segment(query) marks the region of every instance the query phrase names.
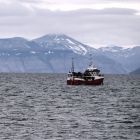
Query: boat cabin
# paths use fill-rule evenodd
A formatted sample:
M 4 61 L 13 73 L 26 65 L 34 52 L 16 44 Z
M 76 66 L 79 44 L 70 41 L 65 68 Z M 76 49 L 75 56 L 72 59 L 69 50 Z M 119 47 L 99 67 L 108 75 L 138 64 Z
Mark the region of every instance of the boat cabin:
M 84 73 L 85 76 L 99 76 L 100 70 L 94 67 L 90 67 L 86 69 Z

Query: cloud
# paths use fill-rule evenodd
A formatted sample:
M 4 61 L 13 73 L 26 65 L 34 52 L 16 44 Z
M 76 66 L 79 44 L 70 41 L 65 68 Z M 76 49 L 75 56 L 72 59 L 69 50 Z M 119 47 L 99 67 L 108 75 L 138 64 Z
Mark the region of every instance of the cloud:
M 138 0 L 122 0 L 124 1 L 120 0 L 58 0 L 60 1 L 56 0 L 16 0 L 22 2 L 26 3 L 24 2 L 29 3 L 35 3 L 44 2 L 54 4 L 91 4 L 100 3 L 115 2 L 134 2 L 132 3 L 137 2 L 139 3 L 140 1 Z
M 138 0 L 11 0 L 13 1 L 9 0 L 0 0 L 0 3 L 14 3 L 12 2 L 21 3 L 36 4 L 42 3 L 46 4 L 44 3 L 48 4 L 55 5 L 72 4 L 76 5 L 83 4 L 87 4 L 85 5 L 90 4 L 92 4 L 101 3 L 99 4 L 104 3 L 140 3 L 140 1 Z
M 28 16 L 26 15 L 30 14 L 31 10 L 20 3 L 16 3 L 14 2 L 12 3 L 0 3 L 0 15 L 1 17 L 14 16 Z
M 103 0 L 68 0 L 33 0 L 3 0 L 5 1 L 1 0 L 0 1 L 1 8 L 0 6 L 2 12 L 4 8 L 10 5 L 12 6 L 10 7 L 16 7 L 17 5 L 17 11 L 19 10 L 19 13 L 21 12 L 19 9 L 21 6 L 21 10 L 22 10 L 23 7 L 29 8 L 31 10 L 35 9 L 33 8 L 38 8 L 43 9 L 55 11 L 73 11 L 83 9 L 100 9 L 98 10 L 105 9 L 116 8 L 120 8 L 125 9 L 123 8 L 136 10 L 140 12 L 140 1 L 138 0 Z M 11 11 L 7 9 L 9 8 L 5 9 L 5 11 Z M 14 9 L 13 10 L 14 12 Z
M 75 11 L 71 11 L 70 13 L 79 13 L 81 15 L 135 15 L 138 11 L 133 9 L 123 8 L 106 8 L 104 9 L 99 10 L 89 9 L 83 9 Z
M 62 33 L 67 34 L 77 39 L 82 42 L 92 44 L 124 44 L 128 45 L 133 44 L 140 44 L 139 35 L 140 37 L 140 16 L 136 14 L 138 10 L 127 8 L 116 8 L 92 9 L 81 9 L 69 11 L 52 11 L 48 9 L 36 6 L 38 2 L 37 0 L 25 0 L 23 1 L 13 0 L 13 2 L 6 1 L 0 5 L 0 14 L 1 18 L 0 23 L 0 37 L 21 36 L 28 38 L 34 38 L 44 34 L 53 33 Z M 80 1 L 76 1 L 77 3 L 81 1 L 83 4 L 85 1 L 80 0 Z M 87 0 L 87 4 L 92 2 Z

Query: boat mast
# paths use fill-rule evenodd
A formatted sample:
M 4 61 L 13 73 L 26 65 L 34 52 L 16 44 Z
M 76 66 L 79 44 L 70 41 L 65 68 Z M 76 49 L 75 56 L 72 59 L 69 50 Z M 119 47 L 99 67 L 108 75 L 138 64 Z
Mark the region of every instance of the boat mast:
M 71 71 L 73 74 L 74 70 L 74 58 L 72 58 L 72 66 Z
M 93 66 L 93 63 L 92 54 L 89 54 L 90 58 L 89 56 L 89 66 Z

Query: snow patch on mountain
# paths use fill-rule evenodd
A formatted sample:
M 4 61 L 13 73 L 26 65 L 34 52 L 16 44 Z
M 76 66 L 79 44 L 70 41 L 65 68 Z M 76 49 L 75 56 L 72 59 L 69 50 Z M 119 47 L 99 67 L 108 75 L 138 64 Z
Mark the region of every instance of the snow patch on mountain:
M 21 53 L 17 53 L 14 55 L 18 56 L 22 54 Z
M 118 52 L 124 50 L 124 48 L 116 46 L 106 46 L 108 47 L 103 47 L 98 49 L 104 52 L 108 51 L 111 52 Z
M 29 52 L 32 54 L 36 54 L 38 52 L 33 51 Z
M 0 53 L 0 56 L 10 56 L 10 54 L 8 53 Z
M 71 50 L 75 53 L 79 54 L 84 55 L 87 53 L 87 50 L 85 45 L 75 40 L 70 37 L 67 36 L 63 34 L 49 34 L 47 35 L 46 35 L 37 39 L 33 40 L 36 42 L 41 46 L 47 48 L 54 50 L 57 49 L 67 50 Z
M 109 45 L 105 47 L 100 47 L 99 50 L 104 52 L 108 52 L 106 51 L 111 52 L 115 52 L 113 53 L 117 52 L 116 53 L 120 52 L 124 52 L 122 51 L 126 52 L 130 51 L 134 48 L 132 47 L 130 48 L 117 46 L 115 45 Z
M 65 39 L 69 42 L 68 43 L 75 45 L 76 44 L 69 39 Z

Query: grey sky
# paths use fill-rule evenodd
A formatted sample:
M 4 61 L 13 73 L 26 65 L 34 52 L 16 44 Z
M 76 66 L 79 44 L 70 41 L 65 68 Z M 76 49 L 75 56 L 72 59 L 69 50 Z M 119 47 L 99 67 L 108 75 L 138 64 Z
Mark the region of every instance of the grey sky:
M 74 38 L 84 43 L 95 45 L 98 44 L 109 45 L 107 44 L 128 45 L 140 45 L 140 38 L 139 40 L 140 32 L 140 1 L 138 0 L 58 0 L 11 0 L 0 0 L 0 38 L 17 36 L 21 36 L 27 38 L 34 38 L 50 33 L 63 33 L 69 35 Z

